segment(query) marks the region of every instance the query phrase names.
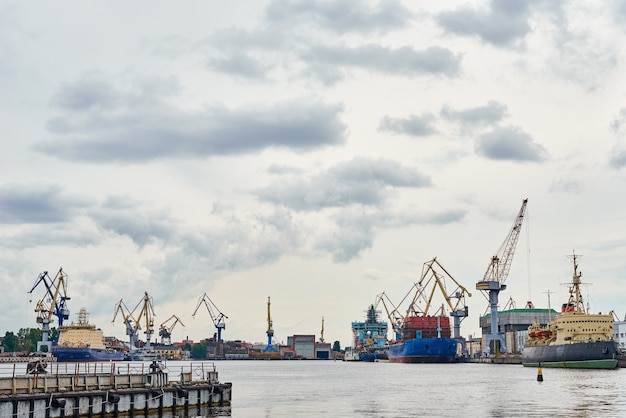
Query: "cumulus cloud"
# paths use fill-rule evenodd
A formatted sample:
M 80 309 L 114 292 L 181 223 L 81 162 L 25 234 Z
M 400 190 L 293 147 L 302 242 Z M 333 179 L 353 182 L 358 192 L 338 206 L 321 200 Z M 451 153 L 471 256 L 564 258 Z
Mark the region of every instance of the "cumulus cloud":
M 356 158 L 351 161 L 340 163 L 332 167 L 326 172 L 308 178 L 289 181 L 278 181 L 267 187 L 258 191 L 258 195 L 262 200 L 282 205 L 298 211 L 347 206 L 355 204 L 373 206 L 381 205 L 385 200 L 390 188 L 401 187 L 417 188 L 431 186 L 431 181 L 429 177 L 410 167 L 403 166 L 395 161 L 383 159 L 376 160 L 361 158 Z
M 511 46 L 521 41 L 532 30 L 529 23 L 530 13 L 530 7 L 529 2 L 513 0 L 492 0 L 487 9 L 477 9 L 466 6 L 459 7 L 455 10 L 443 12 L 436 17 L 437 22 L 450 33 L 463 36 L 477 36 L 483 41 L 499 47 Z
M 303 151 L 344 143 L 346 127 L 340 118 L 342 107 L 336 104 L 330 104 L 307 99 L 298 99 L 276 104 L 258 104 L 232 109 L 221 106 L 215 106 L 196 111 L 187 111 L 166 103 L 172 90 L 159 85 L 142 84 L 136 89 L 134 84 L 112 88 L 99 87 L 96 91 L 107 91 L 106 95 L 93 94 L 93 84 L 80 81 L 72 85 L 63 85 L 55 100 L 63 110 L 70 106 L 71 110 L 49 122 L 48 129 L 58 138 L 37 143 L 33 148 L 37 151 L 69 160 L 99 162 L 133 162 L 138 163 L 167 158 L 193 157 L 198 158 L 218 155 L 247 154 L 275 147 Z M 103 96 L 105 105 L 96 107 L 95 103 L 103 103 Z
M 459 73 L 461 57 L 446 48 L 434 46 L 421 50 L 416 50 L 411 47 L 390 48 L 375 44 L 368 44 L 355 47 L 319 45 L 310 48 L 302 54 L 302 59 L 308 63 L 308 73 L 322 80 L 327 73 L 329 68 L 356 68 L 381 73 L 399 75 L 411 77 L 428 75 L 454 77 Z M 342 76 L 338 72 L 336 76 Z
M 446 105 L 442 109 L 440 113 L 443 118 L 447 120 L 461 124 L 463 127 L 468 128 L 493 125 L 501 121 L 507 114 L 507 106 L 496 101 L 489 101 L 486 105 L 458 110 L 452 108 Z
M 341 34 L 350 32 L 361 33 L 384 33 L 402 28 L 408 25 L 414 14 L 397 0 L 384 0 L 377 3 L 364 2 L 359 0 L 274 0 L 268 6 L 265 13 L 267 21 L 273 24 L 294 26 L 313 25 Z
M 385 131 L 397 134 L 405 134 L 410 136 L 419 137 L 429 136 L 435 132 L 434 125 L 433 127 L 434 118 L 432 114 L 424 114 L 422 115 L 411 115 L 405 118 L 392 118 L 386 115 L 381 121 L 378 126 L 379 131 Z
M 518 127 L 508 127 L 500 127 L 482 135 L 478 138 L 475 147 L 477 153 L 487 158 L 495 160 L 503 160 L 541 162 L 547 157 L 547 152 L 543 146 L 535 142 L 532 137 Z

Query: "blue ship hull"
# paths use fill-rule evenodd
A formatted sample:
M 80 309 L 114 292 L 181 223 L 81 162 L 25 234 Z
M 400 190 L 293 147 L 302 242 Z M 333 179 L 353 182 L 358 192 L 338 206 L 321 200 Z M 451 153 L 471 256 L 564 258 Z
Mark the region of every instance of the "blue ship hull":
M 119 361 L 124 360 L 124 353 L 120 351 L 111 351 L 95 349 L 83 347 L 52 347 L 52 355 L 60 362 L 94 361 Z
M 396 344 L 391 345 L 387 353 L 390 362 L 395 363 L 449 363 L 457 361 L 457 340 L 450 338 L 427 338 L 425 339 L 415 339 Z

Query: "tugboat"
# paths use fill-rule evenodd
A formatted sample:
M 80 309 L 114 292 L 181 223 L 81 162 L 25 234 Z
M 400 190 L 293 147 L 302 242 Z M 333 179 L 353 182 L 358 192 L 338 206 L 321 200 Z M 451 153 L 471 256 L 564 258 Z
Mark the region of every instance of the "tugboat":
M 604 369 L 615 369 L 618 364 L 618 344 L 613 338 L 613 329 L 614 319 L 612 314 L 591 313 L 585 308 L 580 289 L 582 273 L 578 272 L 577 255 L 573 253 L 572 258 L 574 270 L 569 290 L 569 297 L 567 302 L 562 305 L 561 312 L 555 319 L 544 327 L 540 326 L 536 318 L 528 329 L 528 337 L 525 342 L 522 354 L 522 365 L 528 367 L 569 368 Z

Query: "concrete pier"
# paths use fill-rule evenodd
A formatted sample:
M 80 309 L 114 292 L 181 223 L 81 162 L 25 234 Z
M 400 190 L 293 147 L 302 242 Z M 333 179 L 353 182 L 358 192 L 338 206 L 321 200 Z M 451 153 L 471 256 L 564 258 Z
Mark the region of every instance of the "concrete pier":
M 156 362 L 148 365 L 144 363 L 113 362 L 109 363 L 57 363 L 30 367 L 31 372 L 22 374 L 14 366 L 12 376 L 3 376 L 0 368 L 0 417 L 28 418 L 83 417 L 110 417 L 144 415 L 169 411 L 175 413 L 203 407 L 217 407 L 229 410 L 231 403 L 232 383 L 219 383 L 217 372 L 213 363 L 204 362 L 192 363 L 170 371 L 164 363 Z

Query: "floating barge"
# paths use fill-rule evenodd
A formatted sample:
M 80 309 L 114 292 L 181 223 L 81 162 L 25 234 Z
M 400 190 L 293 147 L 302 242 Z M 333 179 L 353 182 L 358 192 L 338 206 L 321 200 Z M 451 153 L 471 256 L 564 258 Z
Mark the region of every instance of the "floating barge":
M 99 363 L 47 363 L 39 361 L 27 364 L 0 365 L 0 417 L 27 417 L 32 418 L 145 416 L 166 411 L 173 413 L 195 414 L 208 408 L 226 412 L 230 411 L 232 383 L 219 383 L 217 372 L 213 363 L 207 362 L 190 363 L 170 369 L 162 362 L 144 363 L 121 362 Z

